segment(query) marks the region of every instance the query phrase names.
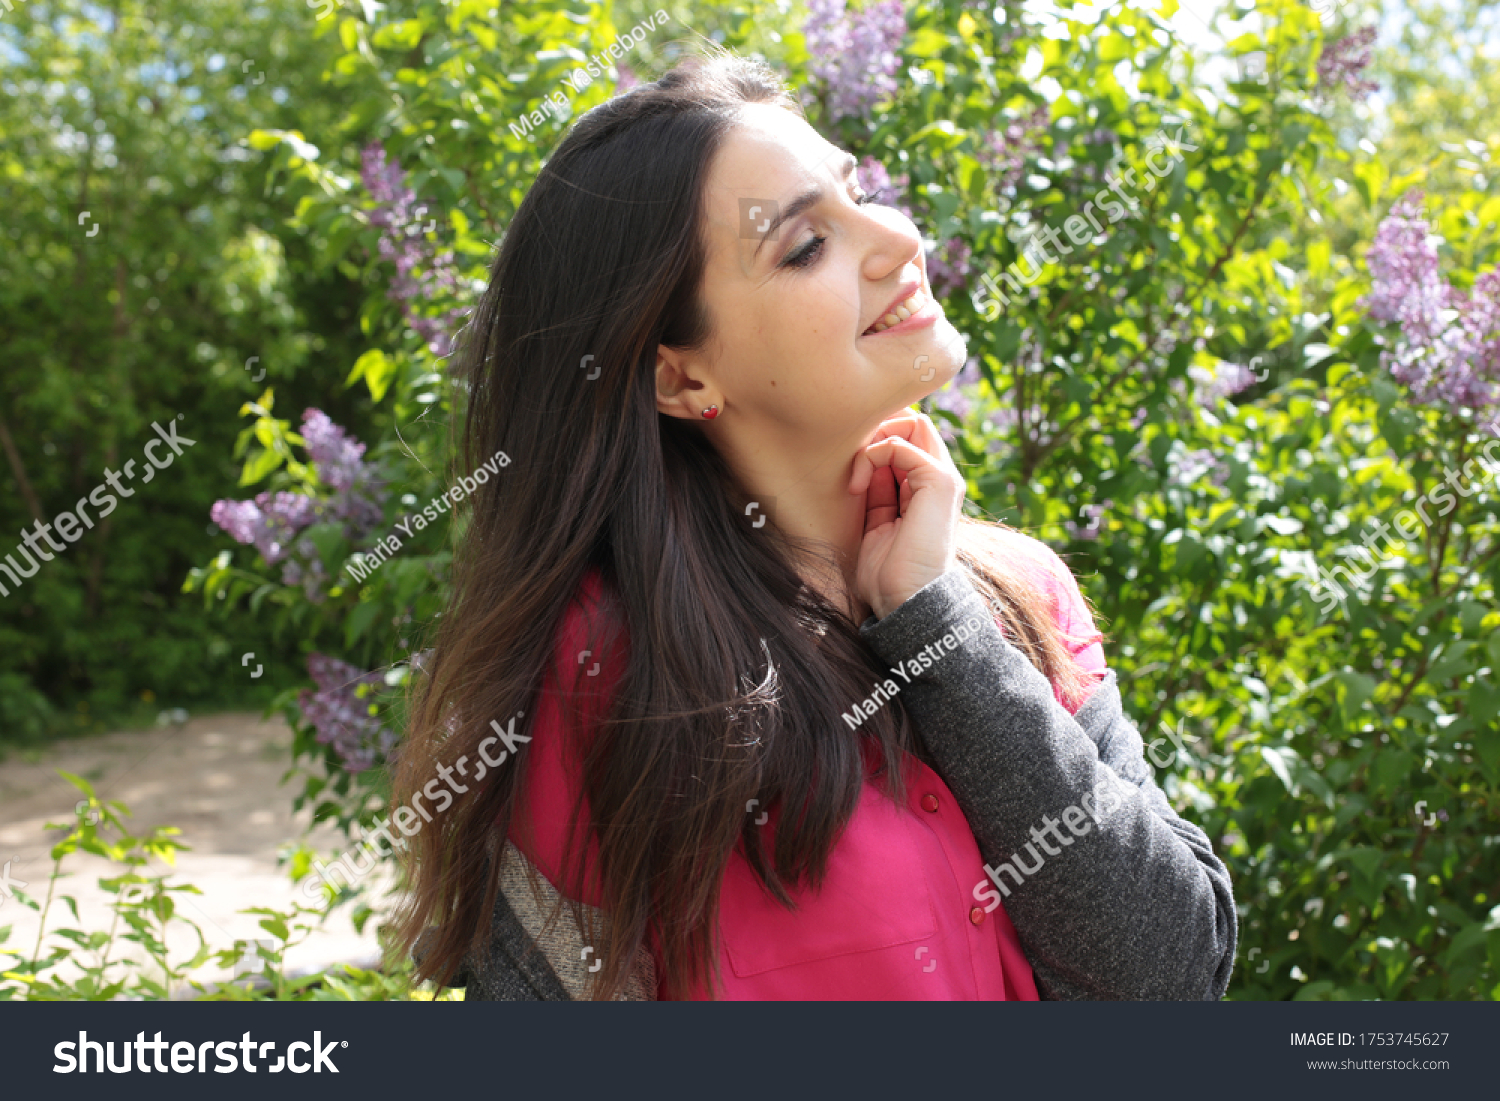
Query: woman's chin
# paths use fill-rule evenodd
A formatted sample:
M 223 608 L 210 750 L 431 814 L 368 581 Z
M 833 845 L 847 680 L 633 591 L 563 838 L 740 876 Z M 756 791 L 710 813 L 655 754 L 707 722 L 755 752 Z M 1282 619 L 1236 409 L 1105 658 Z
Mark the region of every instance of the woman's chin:
M 945 319 L 940 322 L 934 334 L 937 339 L 926 365 L 932 368 L 931 376 L 922 378 L 922 397 L 941 389 L 959 374 L 967 360 L 967 348 L 963 337 Z M 924 369 L 922 376 L 928 375 Z

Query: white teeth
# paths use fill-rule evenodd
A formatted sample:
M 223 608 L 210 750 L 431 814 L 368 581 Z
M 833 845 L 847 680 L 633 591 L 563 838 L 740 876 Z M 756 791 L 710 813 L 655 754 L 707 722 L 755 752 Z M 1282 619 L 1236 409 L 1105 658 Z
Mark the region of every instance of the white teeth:
M 885 315 L 874 324 L 867 332 L 872 335 L 908 319 L 924 307 L 927 303 L 928 299 L 923 291 L 918 290 L 896 307 L 894 311 Z

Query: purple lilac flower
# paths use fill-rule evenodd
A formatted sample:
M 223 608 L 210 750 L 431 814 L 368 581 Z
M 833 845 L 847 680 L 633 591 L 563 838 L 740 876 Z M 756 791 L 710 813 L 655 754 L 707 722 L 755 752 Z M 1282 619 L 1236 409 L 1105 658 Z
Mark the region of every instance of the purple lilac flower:
M 357 542 L 383 519 L 384 482 L 379 479 L 373 466 L 363 461 L 365 445 L 354 440 L 320 410 L 309 408 L 303 414 L 303 436 L 319 480 L 335 491 L 328 504 L 331 515 L 344 523 L 346 537 Z
M 297 540 L 294 549 L 297 553 L 283 566 L 282 581 L 288 585 L 301 585 L 309 601 L 313 603 L 321 603 L 324 598 L 328 577 L 315 544 L 305 536 Z
M 977 158 L 991 172 L 997 174 L 997 186 L 1003 190 L 1013 188 L 1020 180 L 1024 172 L 1026 162 L 1037 154 L 1050 125 L 1050 109 L 1044 105 L 1008 123 L 1004 129 L 990 132 L 977 150 Z
M 622 63 L 616 66 L 618 77 L 616 88 L 616 94 L 623 93 L 637 86 L 641 83 L 638 77 L 632 68 Z
M 305 495 L 282 491 L 277 493 L 261 492 L 251 501 L 218 500 L 211 508 L 210 518 L 241 544 L 253 544 L 269 565 L 273 565 L 286 556 L 297 533 L 315 520 L 317 501 Z
M 858 11 L 849 13 L 845 0 L 810 0 L 808 18 L 803 28 L 811 60 L 810 73 L 828 92 L 828 106 L 833 121 L 846 117 L 868 118 L 874 104 L 895 94 L 898 88 L 894 75 L 900 67 L 899 49 L 907 28 L 902 0 L 874 0 Z
M 1362 301 L 1374 320 L 1399 323 L 1401 334 L 1392 348 L 1382 352 L 1382 363 L 1398 381 L 1410 386 L 1415 402 L 1473 411 L 1484 431 L 1500 436 L 1500 271 L 1493 268 L 1478 275 L 1470 293 L 1451 286 L 1439 271 L 1437 246 L 1441 239 L 1432 235 L 1422 211 L 1422 192 L 1413 190 L 1396 203 L 1380 225 L 1366 258 L 1373 282 L 1372 291 Z
M 361 176 L 366 189 L 377 204 L 368 214 L 370 222 L 382 230 L 378 248 L 381 258 L 394 264 L 397 272 L 388 289 L 388 296 L 399 303 L 408 325 L 419 334 L 433 354 L 441 358 L 452 352 L 458 323 L 465 312 L 459 307 L 451 308 L 438 317 L 427 317 L 416 309 L 422 301 L 445 295 L 458 296 L 463 286 L 452 249 L 436 253 L 426 239 L 423 224 L 427 209 L 416 204 L 415 192 L 407 186 L 400 164 L 388 161 L 381 143 L 373 142 L 363 150 Z
M 325 499 L 291 491 L 263 492 L 250 501 L 219 500 L 211 507 L 210 518 L 240 544 L 253 544 L 269 566 L 283 561 L 282 582 L 288 585 L 302 584 L 310 600 L 321 603 L 327 575 L 314 543 L 298 534 L 312 524 L 328 518 L 342 522 L 345 536 L 353 543 L 362 540 L 384 517 L 385 486 L 372 465 L 363 461 L 365 446 L 352 439 L 322 411 L 310 407 L 303 414 L 303 435 L 317 480 L 334 491 Z
M 308 655 L 308 670 L 317 687 L 299 692 L 298 703 L 304 717 L 315 729 L 317 742 L 332 746 L 349 772 L 359 772 L 372 767 L 379 756 L 386 754 L 396 743 L 396 734 L 371 712 L 370 696 L 358 693 L 361 686 L 382 686 L 384 678 L 377 672 L 364 672 L 345 662 L 315 652 Z
M 963 238 L 953 237 L 927 254 L 926 267 L 929 283 L 936 296 L 943 297 L 966 286 L 971 270 L 971 246 Z
M 856 181 L 862 190 L 874 196 L 876 202 L 894 207 L 911 219 L 915 218 L 911 208 L 900 200 L 909 185 L 909 177 L 905 173 L 892 177 L 882 163 L 874 157 L 867 156 L 856 166 Z
M 1258 381 L 1256 373 L 1243 365 L 1222 360 L 1216 369 L 1190 368 L 1189 373 L 1199 384 L 1199 403 L 1208 406 L 1214 405 L 1220 400 L 1237 395 Z
M 999 453 L 1012 445 L 1004 434 L 1021 428 L 1021 424 L 1017 409 L 1012 405 L 1002 405 L 990 414 L 989 419 L 995 430 L 996 434 L 992 436 L 986 446 L 986 450 L 991 453 Z M 1046 413 L 1038 403 L 1031 403 L 1026 420 L 1026 428 L 1035 434 L 1039 429 L 1046 430 Z
M 1372 60 L 1372 47 L 1377 31 L 1373 25 L 1354 32 L 1327 44 L 1317 62 L 1318 86 L 1332 90 L 1342 84 L 1355 98 L 1363 98 L 1379 88 L 1378 82 L 1362 79 L 1360 75 Z
M 1228 478 L 1229 472 L 1228 466 L 1216 459 L 1213 452 L 1207 449 L 1197 449 L 1183 454 L 1173 462 L 1169 463 L 1171 470 L 1167 479 L 1169 483 L 1182 487 L 1189 487 L 1206 474 L 1216 487 L 1222 487 Z
M 930 397 L 932 406 L 952 413 L 962 421 L 967 419 L 972 409 L 972 402 L 963 388 L 979 382 L 981 378 L 978 358 L 971 357 L 951 380 Z M 957 436 L 952 427 L 946 420 L 938 422 L 940 434 L 944 439 L 950 440 Z

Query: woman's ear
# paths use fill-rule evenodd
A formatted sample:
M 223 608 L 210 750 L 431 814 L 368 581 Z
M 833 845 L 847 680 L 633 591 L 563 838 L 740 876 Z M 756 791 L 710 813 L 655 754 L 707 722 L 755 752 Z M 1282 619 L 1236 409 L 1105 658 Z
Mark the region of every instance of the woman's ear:
M 659 344 L 656 368 L 656 387 L 657 405 L 660 412 L 681 419 L 701 420 L 703 410 L 716 405 L 722 410 L 724 403 L 716 388 L 693 376 L 703 374 L 703 367 L 686 352 Z

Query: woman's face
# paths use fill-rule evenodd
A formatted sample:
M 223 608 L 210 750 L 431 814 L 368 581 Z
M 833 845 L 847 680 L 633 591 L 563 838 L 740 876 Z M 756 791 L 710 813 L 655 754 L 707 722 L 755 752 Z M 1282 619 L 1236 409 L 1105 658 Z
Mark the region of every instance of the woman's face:
M 700 352 L 662 354 L 681 371 L 658 385 L 662 411 L 699 420 L 703 408 L 717 403 L 725 416 L 717 425 L 764 432 L 764 439 L 814 438 L 830 446 L 859 447 L 862 436 L 886 417 L 946 384 L 965 362 L 964 343 L 931 295 L 919 233 L 911 220 L 892 207 L 861 202 L 851 157 L 827 142 L 804 121 L 783 108 L 752 103 L 711 164 L 705 203 L 708 259 L 701 294 L 710 317 L 712 337 Z

